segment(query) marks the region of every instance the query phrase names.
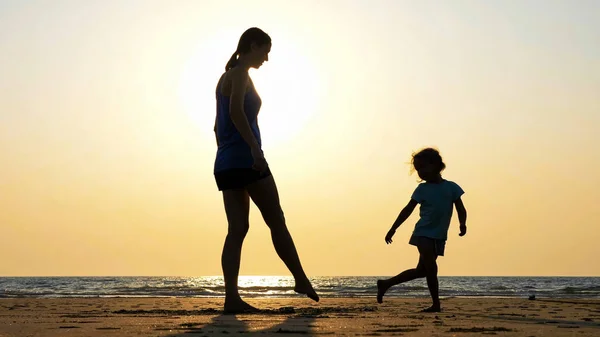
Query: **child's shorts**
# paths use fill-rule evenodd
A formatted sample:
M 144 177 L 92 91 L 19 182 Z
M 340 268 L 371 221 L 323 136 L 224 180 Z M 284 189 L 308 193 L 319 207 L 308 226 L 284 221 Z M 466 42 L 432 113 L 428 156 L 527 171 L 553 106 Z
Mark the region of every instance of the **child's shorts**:
M 430 244 L 432 241 L 435 250 L 435 254 L 438 256 L 444 256 L 444 253 L 446 241 L 445 240 L 437 239 L 421 236 L 416 236 L 412 235 L 408 243 L 417 247 L 423 244 Z

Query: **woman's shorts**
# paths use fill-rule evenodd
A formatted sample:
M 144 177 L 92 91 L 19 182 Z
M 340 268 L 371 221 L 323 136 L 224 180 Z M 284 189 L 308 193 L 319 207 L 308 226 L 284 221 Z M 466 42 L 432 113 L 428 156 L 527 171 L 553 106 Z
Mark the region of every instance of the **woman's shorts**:
M 435 252 L 436 256 L 444 256 L 444 253 L 446 241 L 445 240 L 437 239 L 421 236 L 416 236 L 412 235 L 409 241 L 409 244 L 413 245 L 418 247 L 422 245 L 433 245 Z
M 268 167 L 265 172 L 260 172 L 251 168 L 237 168 L 220 171 L 215 173 L 215 178 L 219 191 L 234 189 L 242 189 L 251 184 L 255 182 L 270 176 L 272 175 Z

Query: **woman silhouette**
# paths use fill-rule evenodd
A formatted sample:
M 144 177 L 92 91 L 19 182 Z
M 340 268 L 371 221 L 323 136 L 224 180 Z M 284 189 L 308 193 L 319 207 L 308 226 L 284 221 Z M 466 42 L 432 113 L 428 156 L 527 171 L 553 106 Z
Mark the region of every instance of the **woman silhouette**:
M 216 90 L 216 99 L 217 107 L 215 125 L 215 131 L 218 148 L 214 168 L 214 174 L 218 188 L 223 194 L 224 205 L 228 223 L 228 231 L 222 254 L 222 264 L 226 293 L 224 307 L 226 313 L 238 313 L 258 310 L 242 300 L 238 291 L 238 278 L 242 244 L 249 228 L 249 208 L 251 199 L 259 209 L 265 222 L 270 229 L 273 243 L 277 253 L 295 278 L 295 291 L 306 295 L 317 302 L 319 299 L 303 269 L 292 238 L 287 228 L 276 185 L 261 148 L 261 138 L 257 118 L 261 105 L 261 100 L 248 74 L 249 67 L 258 69 L 268 58 L 271 47 L 271 38 L 259 28 L 250 28 L 243 33 L 239 41 L 237 48 L 226 65 L 225 72 L 219 80 Z

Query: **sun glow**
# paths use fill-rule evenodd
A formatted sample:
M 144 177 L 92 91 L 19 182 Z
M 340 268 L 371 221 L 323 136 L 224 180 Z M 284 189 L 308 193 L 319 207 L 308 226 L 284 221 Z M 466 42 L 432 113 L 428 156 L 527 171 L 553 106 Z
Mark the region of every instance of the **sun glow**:
M 270 61 L 265 63 L 260 69 L 251 71 L 251 76 L 258 92 L 263 102 L 259 118 L 259 123 L 262 135 L 265 141 L 281 144 L 290 141 L 301 134 L 306 124 L 314 115 L 319 103 L 319 96 L 321 92 L 322 83 L 315 68 L 311 63 L 309 59 L 293 46 L 283 42 L 274 45 L 270 57 Z

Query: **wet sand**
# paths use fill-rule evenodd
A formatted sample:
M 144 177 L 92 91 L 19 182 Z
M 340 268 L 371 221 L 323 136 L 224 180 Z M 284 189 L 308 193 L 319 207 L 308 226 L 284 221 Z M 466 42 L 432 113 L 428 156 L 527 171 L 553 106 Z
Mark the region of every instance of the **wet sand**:
M 443 313 L 419 313 L 420 310 L 430 305 L 428 299 L 416 299 L 386 298 L 384 304 L 378 305 L 374 298 L 324 298 L 319 304 L 306 299 L 246 299 L 249 303 L 264 310 L 257 314 L 222 315 L 222 299 L 166 298 L 84 298 L 38 299 L 20 298 L 16 299 L 0 299 L 0 337 L 13 336 L 167 336 L 171 337 L 256 335 L 261 336 L 318 336 L 322 335 L 341 336 L 457 336 L 499 335 L 504 336 L 600 336 L 600 299 L 578 300 L 544 300 L 477 298 L 449 298 L 442 301 Z

